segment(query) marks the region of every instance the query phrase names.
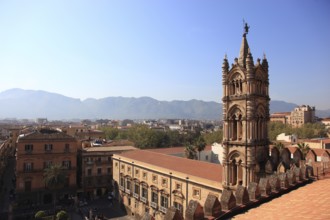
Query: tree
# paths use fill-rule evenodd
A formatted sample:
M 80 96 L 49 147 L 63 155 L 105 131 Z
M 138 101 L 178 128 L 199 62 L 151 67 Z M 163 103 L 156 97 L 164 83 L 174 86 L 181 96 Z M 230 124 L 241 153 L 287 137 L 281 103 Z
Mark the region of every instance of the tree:
M 57 220 L 68 220 L 69 218 L 68 214 L 66 213 L 68 212 L 66 212 L 62 210 L 63 211 L 59 211 L 56 215 Z
M 53 196 L 54 212 L 55 214 L 56 200 L 56 194 L 59 190 L 63 188 L 66 182 L 66 174 L 64 168 L 59 164 L 54 164 L 44 170 L 44 176 L 43 174 L 44 180 L 44 182 L 47 188 L 53 192 Z
M 305 160 L 305 158 L 310 149 L 309 145 L 304 143 L 298 143 L 298 148 L 299 148 L 303 155 L 303 159 Z
M 189 159 L 195 159 L 197 158 L 196 149 L 193 145 L 189 144 L 185 146 L 185 157 Z
M 223 134 L 223 130 L 221 129 L 218 130 L 211 133 L 205 133 L 202 135 L 207 145 L 212 145 L 214 143 L 220 143 L 222 142 Z
M 196 147 L 195 147 L 198 152 L 198 156 L 199 154 L 198 158 L 200 161 L 200 152 L 204 150 L 206 146 L 206 144 L 204 139 L 201 135 L 196 142 Z
M 41 219 L 46 216 L 46 213 L 45 212 L 41 210 L 42 211 L 38 211 L 35 215 L 35 219 Z

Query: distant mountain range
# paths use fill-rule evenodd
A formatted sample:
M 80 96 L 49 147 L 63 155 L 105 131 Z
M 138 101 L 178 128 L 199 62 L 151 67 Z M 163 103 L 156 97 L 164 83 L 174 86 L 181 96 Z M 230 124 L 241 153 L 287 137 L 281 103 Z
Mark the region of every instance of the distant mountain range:
M 112 119 L 156 119 L 165 118 L 200 119 L 219 120 L 222 116 L 222 104 L 215 102 L 207 102 L 198 100 L 180 101 L 161 101 L 148 97 L 133 98 L 119 97 L 110 97 L 99 99 L 94 99 L 90 98 L 82 101 L 78 99 L 67 97 L 59 94 L 43 91 L 16 89 L 10 89 L 0 93 L 0 100 L 1 104 L 0 113 L 0 119 L 11 118 L 23 119 L 46 118 L 50 120 L 90 119 L 99 119 L 103 118 Z M 293 110 L 297 105 L 293 103 L 289 103 L 282 101 L 277 101 L 273 100 L 270 104 L 271 113 L 276 112 L 287 112 Z M 317 110 L 316 115 L 320 117 L 330 117 L 330 109 L 328 110 Z

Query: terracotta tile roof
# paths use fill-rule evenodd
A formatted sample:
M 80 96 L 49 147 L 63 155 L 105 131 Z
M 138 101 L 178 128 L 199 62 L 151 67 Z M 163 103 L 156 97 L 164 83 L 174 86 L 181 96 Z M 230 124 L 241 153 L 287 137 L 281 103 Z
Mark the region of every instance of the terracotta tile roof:
M 325 154 L 329 154 L 328 153 L 325 149 L 311 149 L 316 155 L 317 156 L 321 156 Z
M 185 147 L 181 146 L 182 147 L 174 147 L 164 148 L 160 148 L 146 149 L 146 150 L 159 153 L 166 154 L 177 154 L 182 153 L 183 155 L 185 151 Z M 205 151 L 211 151 L 212 147 L 211 145 L 207 145 L 204 150 Z
M 216 164 L 184 158 L 163 154 L 150 151 L 146 150 L 136 150 L 134 151 L 129 151 L 123 153 L 117 156 L 121 158 L 126 158 L 130 160 L 133 160 L 152 165 L 169 170 L 169 172 L 173 171 L 182 173 L 188 176 L 193 176 L 206 179 L 217 182 L 221 183 L 222 179 L 222 165 Z
M 290 145 L 292 146 L 287 146 L 286 148 L 291 152 L 289 153 L 294 154 L 298 149 L 299 151 L 298 147 L 294 146 Z
M 132 146 L 100 146 L 98 147 L 92 147 L 84 148 L 84 151 L 89 152 L 105 152 L 112 151 L 114 152 L 119 151 L 123 151 L 134 150 L 138 149 Z
M 71 141 L 75 141 L 77 140 L 73 137 L 69 135 L 62 132 L 44 133 L 37 131 L 34 132 L 20 136 L 19 137 L 18 142 L 26 140 L 27 141 L 49 141 L 64 140 Z

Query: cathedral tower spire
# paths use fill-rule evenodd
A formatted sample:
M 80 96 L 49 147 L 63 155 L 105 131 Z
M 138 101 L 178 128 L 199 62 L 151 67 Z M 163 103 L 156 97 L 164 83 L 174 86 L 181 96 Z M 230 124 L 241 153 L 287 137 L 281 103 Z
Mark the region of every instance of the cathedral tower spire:
M 246 36 L 248 33 L 250 27 L 245 23 L 244 31 L 241 45 L 240 50 L 238 61 L 239 65 L 242 67 L 246 68 L 246 60 L 247 56 L 250 51 L 249 45 L 248 44 Z
M 235 62 L 230 69 L 226 56 L 222 64 L 223 106 L 223 153 L 223 184 L 224 188 L 236 189 L 237 185 L 247 186 L 251 182 L 257 182 L 259 177 L 263 175 L 265 165 L 268 159 L 269 143 L 268 139 L 267 124 L 269 120 L 269 95 L 268 62 L 265 56 L 260 66 L 260 58 L 255 65 L 253 59 L 246 37 L 250 27 L 245 22 L 243 38 L 240 50 L 239 59 L 235 58 Z

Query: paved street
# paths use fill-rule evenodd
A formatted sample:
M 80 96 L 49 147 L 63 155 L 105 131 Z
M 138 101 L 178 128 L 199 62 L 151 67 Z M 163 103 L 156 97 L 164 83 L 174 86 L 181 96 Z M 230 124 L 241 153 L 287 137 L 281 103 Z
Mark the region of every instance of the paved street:
M 91 202 L 86 206 L 80 207 L 78 211 L 78 213 L 81 215 L 77 216 L 76 213 L 72 213 L 75 218 L 73 219 L 75 220 L 82 219 L 82 216 L 89 216 L 90 210 L 92 211 L 92 214 L 100 216 L 101 215 L 106 219 L 130 219 L 123 210 L 121 210 L 118 204 L 118 203 L 111 204 L 110 201 L 105 198 L 100 198 L 102 199 L 98 199 Z

